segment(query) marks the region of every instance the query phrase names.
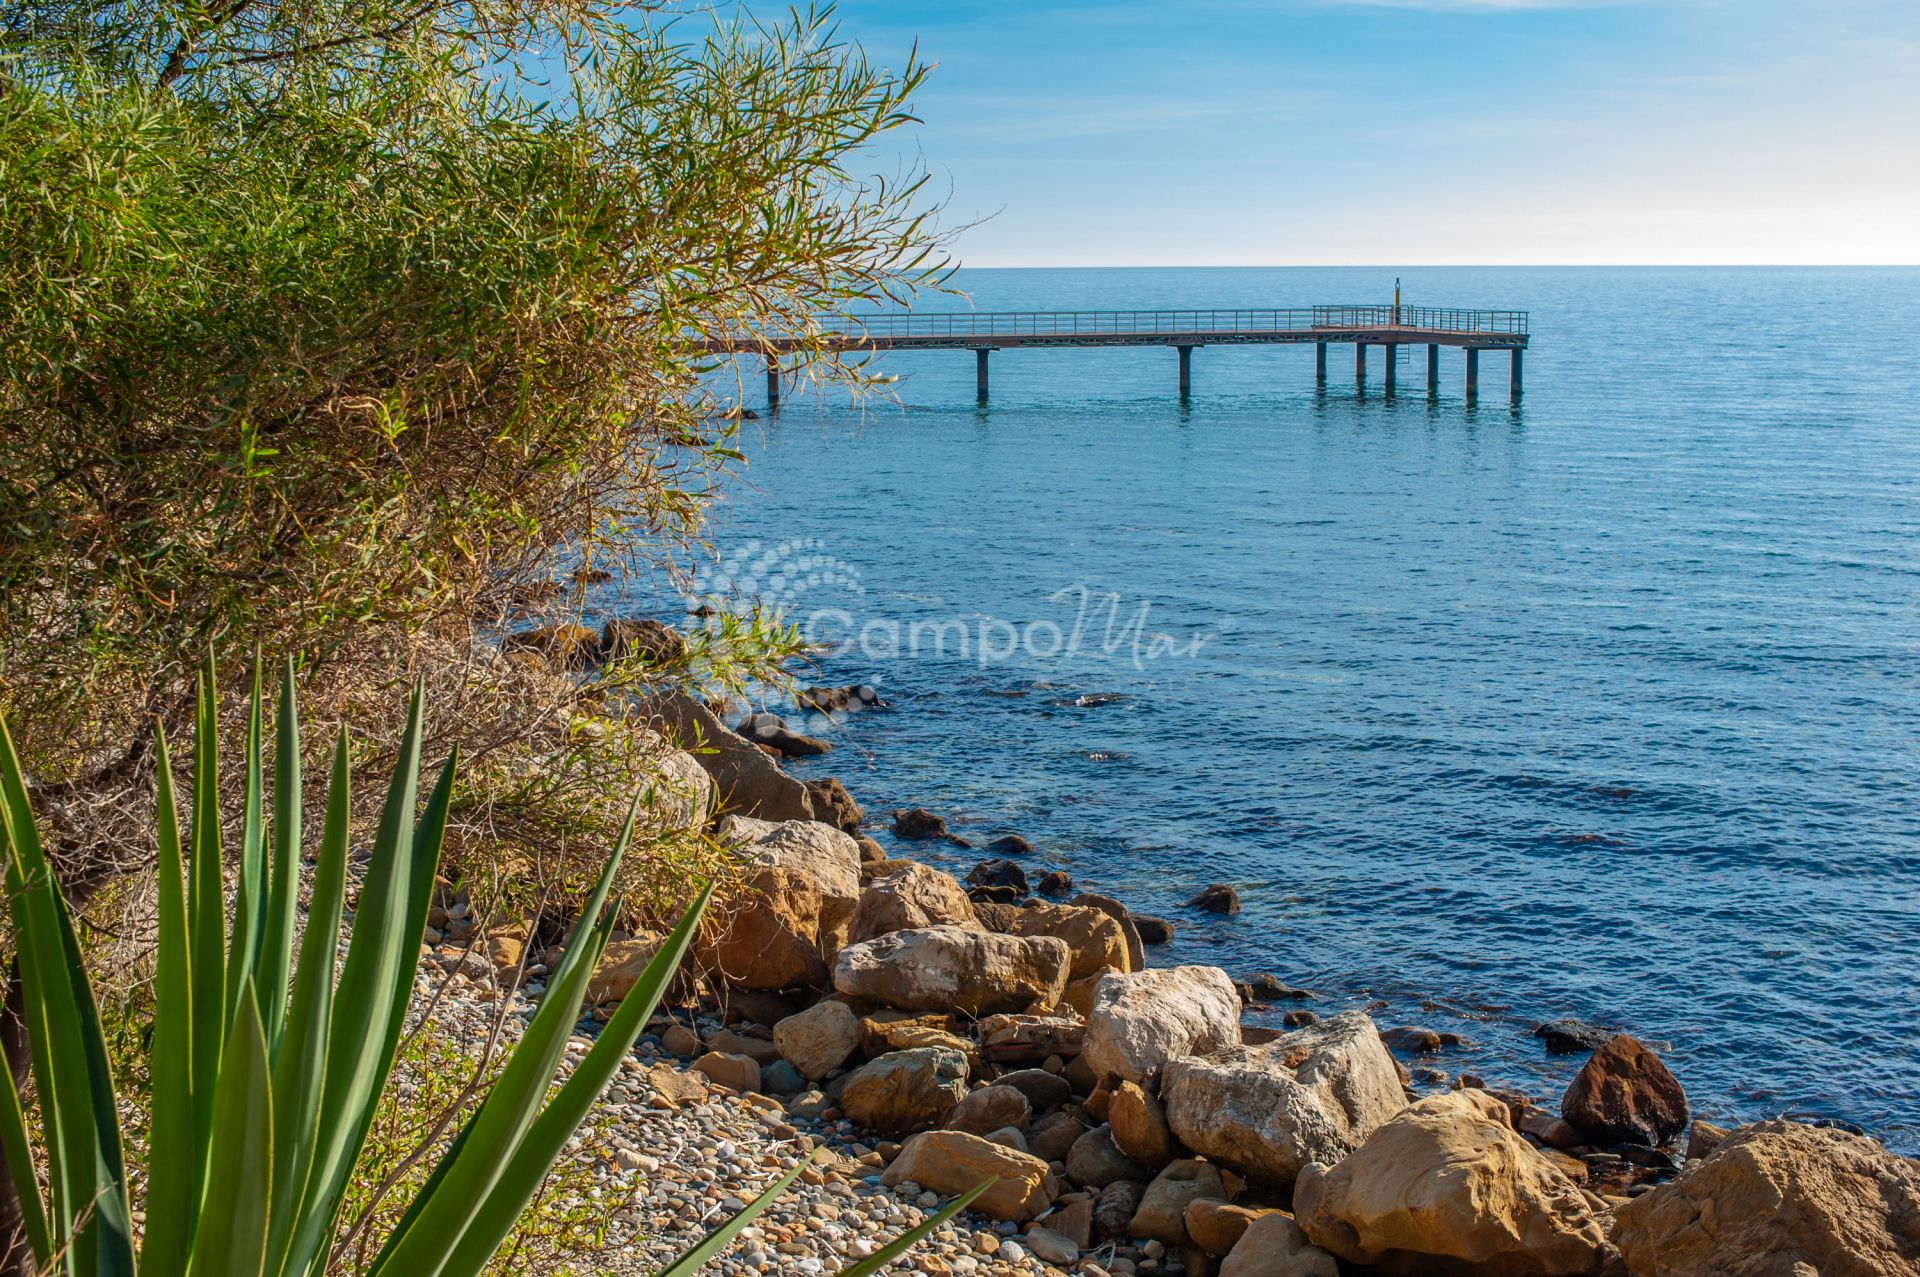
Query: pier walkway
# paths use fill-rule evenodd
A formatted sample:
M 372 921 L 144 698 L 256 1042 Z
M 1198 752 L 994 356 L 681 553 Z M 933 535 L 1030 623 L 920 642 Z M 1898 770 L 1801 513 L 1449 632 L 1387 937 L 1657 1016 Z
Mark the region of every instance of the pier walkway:
M 978 393 L 983 400 L 989 391 L 989 356 L 996 350 L 1031 348 L 1153 346 L 1177 351 L 1179 394 L 1190 394 L 1192 350 L 1210 345 L 1313 344 L 1316 348 L 1316 383 L 1325 385 L 1329 345 L 1354 345 L 1356 385 L 1366 385 L 1369 346 L 1383 349 L 1384 390 L 1395 393 L 1400 346 L 1426 345 L 1428 393 L 1440 392 L 1440 347 L 1458 347 L 1465 351 L 1465 393 L 1477 398 L 1481 350 L 1510 352 L 1510 393 L 1516 400 L 1522 392 L 1523 353 L 1529 344 L 1529 312 L 1392 305 L 1329 305 L 1290 309 L 1022 312 L 893 312 L 841 318 L 828 328 L 823 344 L 838 351 L 964 349 L 976 352 Z M 820 342 L 774 335 L 745 335 L 706 339 L 701 345 L 711 354 L 765 356 L 769 404 L 778 405 L 783 377 L 781 359 Z

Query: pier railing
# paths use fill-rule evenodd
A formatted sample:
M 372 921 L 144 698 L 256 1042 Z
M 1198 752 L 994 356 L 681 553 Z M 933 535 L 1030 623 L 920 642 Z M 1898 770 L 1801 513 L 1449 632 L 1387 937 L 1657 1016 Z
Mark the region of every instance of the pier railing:
M 898 312 L 838 317 L 827 326 L 830 332 L 895 340 L 1059 336 L 1170 336 L 1390 328 L 1462 334 L 1526 335 L 1529 312 L 1381 305 L 1335 305 L 1304 308 L 1117 311 Z

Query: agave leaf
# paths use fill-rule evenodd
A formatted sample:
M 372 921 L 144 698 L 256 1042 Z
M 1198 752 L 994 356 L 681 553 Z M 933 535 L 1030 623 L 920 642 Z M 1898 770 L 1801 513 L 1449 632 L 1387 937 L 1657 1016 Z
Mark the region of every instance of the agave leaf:
M 191 1051 L 193 1108 L 198 1149 L 190 1166 L 195 1177 L 194 1200 L 199 1200 L 206 1172 L 216 1082 L 226 1030 L 226 905 L 218 796 L 217 693 L 211 656 L 200 677 L 194 745 L 193 785 L 187 897 L 192 1007 Z
M 470 1228 L 531 1126 L 562 1056 L 583 997 L 615 919 L 604 907 L 620 859 L 611 856 L 569 942 L 568 953 L 534 1016 L 495 1083 L 470 1120 L 465 1137 L 437 1170 L 370 1269 L 370 1277 L 392 1274 L 408 1277 L 437 1277 L 450 1257 L 450 1244 Z
M 443 1271 L 443 1277 L 471 1277 L 482 1270 L 532 1199 L 566 1144 L 617 1071 L 678 970 L 694 938 L 713 890 L 709 885 L 687 911 L 598 1036 L 595 1043 L 532 1126 L 480 1212 L 459 1241 Z
M 191 971 L 184 871 L 171 758 L 164 731 L 157 732 L 157 913 L 158 933 L 155 974 L 155 1005 L 150 1065 L 152 1098 L 148 1164 L 170 1171 L 149 1177 L 142 1265 L 154 1277 L 184 1272 L 199 1206 L 198 1175 L 189 1172 L 199 1154 L 193 1104 Z
M 997 1178 L 989 1178 L 948 1203 L 937 1212 L 864 1259 L 841 1271 L 838 1277 L 871 1277 L 905 1254 L 909 1249 L 959 1213 L 997 1182 Z
M 272 1174 L 272 1103 L 265 1038 L 250 980 L 246 980 L 220 1069 L 220 1089 L 215 1108 L 214 1143 L 218 1155 L 214 1158 L 192 1253 L 191 1270 L 207 1277 L 259 1277 L 263 1269 Z
M 90 1206 L 101 1179 L 88 1055 L 83 1039 L 82 1010 L 74 999 L 57 915 L 61 907 L 33 820 L 23 772 L 4 724 L 0 722 L 0 804 L 3 808 L 8 855 L 6 881 L 14 925 L 14 940 L 21 976 L 22 1008 L 40 1103 L 44 1145 L 49 1159 L 50 1238 L 68 1240 L 69 1261 L 91 1270 L 98 1253 L 98 1230 L 91 1225 L 75 1233 L 75 1223 Z
M 273 1277 L 285 1271 L 287 1249 L 304 1202 L 318 1139 L 317 1126 L 327 1073 L 329 1024 L 334 998 L 335 960 L 339 937 L 348 849 L 351 786 L 347 732 L 343 726 L 336 739 L 318 858 L 313 875 L 307 919 L 285 1032 L 273 1068 L 275 1135 L 274 1192 L 268 1237 L 266 1272 Z
M 295 1219 L 286 1259 L 286 1271 L 305 1274 L 321 1260 L 344 1186 L 362 1144 L 371 1113 L 393 1062 L 385 1034 L 395 1000 L 404 1002 L 411 992 L 420 936 L 404 934 L 412 876 L 411 847 L 424 711 L 421 691 L 416 688 L 361 889 L 345 965 L 336 988 L 329 1023 L 324 1085 L 312 1166 Z
M 56 890 L 51 893 L 54 918 L 65 959 L 62 969 L 76 1016 L 87 1097 L 86 1114 L 91 1122 L 90 1168 L 93 1176 L 89 1213 L 73 1248 L 76 1256 L 92 1252 L 91 1271 L 101 1277 L 134 1277 L 135 1263 L 118 1110 L 111 1069 L 96 1002 L 68 909 Z M 71 1103 L 75 1087 L 64 1092 L 63 1103 Z
M 40 1187 L 35 1174 L 30 1135 L 11 1069 L 0 1057 L 0 1155 L 4 1155 L 16 1197 L 20 1204 L 22 1224 L 37 1270 L 46 1268 L 52 1248 Z
M 771 1205 L 805 1170 L 816 1158 L 811 1154 L 784 1174 L 752 1202 L 659 1272 L 653 1277 L 688 1277 L 732 1243 L 739 1234 Z
M 266 887 L 262 932 L 253 971 L 261 1003 L 261 1013 L 270 1056 L 277 1056 L 285 1022 L 293 937 L 298 899 L 298 870 L 302 836 L 303 789 L 300 747 L 300 724 L 292 660 L 284 664 L 276 716 L 271 861 Z
M 263 693 L 260 664 L 257 655 L 254 665 L 245 748 L 242 835 L 232 915 L 232 929 L 226 976 L 227 1024 L 235 1022 L 242 988 L 248 986 L 260 947 L 266 908 L 264 811 L 265 793 L 262 748 Z

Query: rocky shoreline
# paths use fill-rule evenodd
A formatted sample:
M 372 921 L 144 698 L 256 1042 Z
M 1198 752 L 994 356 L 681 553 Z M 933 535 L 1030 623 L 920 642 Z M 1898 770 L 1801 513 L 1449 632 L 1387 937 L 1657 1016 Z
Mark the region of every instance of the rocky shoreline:
M 637 1152 L 608 1164 L 663 1175 L 635 1207 L 621 1256 L 666 1256 L 694 1205 L 730 1207 L 814 1147 L 827 1150 L 807 1189 L 719 1263 L 723 1272 L 829 1272 L 945 1197 L 997 1176 L 967 1227 L 951 1226 L 906 1261 L 903 1271 L 1287 1277 L 1439 1274 L 1490 1277 L 1920 1274 L 1920 1166 L 1852 1130 L 1778 1120 L 1727 1131 L 1694 1119 L 1680 1081 L 1638 1040 L 1569 1023 L 1541 1026 L 1548 1050 L 1588 1056 L 1563 1096 L 1537 1097 L 1464 1073 L 1424 1096 L 1393 1050 L 1422 1057 L 1446 1046 L 1445 1036 L 1412 1026 L 1381 1030 L 1364 1010 L 1319 1017 L 1279 978 L 1149 962 L 1173 928 L 1052 874 L 1031 880 L 1024 839 L 1003 837 L 962 880 L 865 836 L 866 814 L 838 780 L 798 781 L 778 761 L 822 746 L 763 714 L 730 728 L 710 706 L 670 693 L 647 706 L 667 739 L 689 749 L 664 770 L 689 782 L 697 811 L 742 858 L 743 882 L 700 941 L 682 1004 L 654 1022 L 610 1107 L 635 1149 L 688 1151 L 707 1178 L 684 1180 L 677 1157 Z M 465 983 L 537 986 L 544 962 L 511 927 L 481 938 L 448 923 L 429 959 Z M 659 939 L 643 932 L 615 944 L 594 995 L 615 1002 Z M 935 813 L 908 807 L 890 815 L 895 846 L 965 847 Z M 802 711 L 841 712 L 876 700 L 867 688 L 805 690 Z M 1238 908 L 1230 887 L 1212 885 L 1192 905 L 1219 913 Z M 1283 1029 L 1246 1023 L 1284 1002 Z

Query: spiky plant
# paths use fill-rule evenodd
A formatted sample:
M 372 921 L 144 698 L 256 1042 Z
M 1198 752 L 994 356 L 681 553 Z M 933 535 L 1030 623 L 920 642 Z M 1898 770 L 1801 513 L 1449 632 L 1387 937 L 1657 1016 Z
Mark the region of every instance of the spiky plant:
M 451 756 L 419 807 L 422 701 L 416 691 L 363 877 L 344 964 L 336 964 L 347 870 L 350 781 L 345 730 L 337 738 L 303 937 L 295 954 L 302 806 L 298 716 L 291 666 L 281 680 L 270 823 L 266 813 L 260 676 L 256 671 L 247 738 L 237 871 L 229 914 L 218 805 L 214 675 L 210 664 L 200 678 L 186 851 L 164 736 L 158 749 L 158 917 L 145 1236 L 136 1238 L 129 1207 L 120 1119 L 101 1022 L 74 927 L 35 828 L 24 771 L 0 721 L 0 818 L 8 853 L 6 871 L 39 1131 L 36 1147 L 18 1079 L 0 1068 L 0 1142 L 38 1268 L 79 1277 L 316 1277 L 329 1265 L 339 1207 L 399 1045 L 444 833 L 456 766 Z M 573 1133 L 631 1048 L 692 941 L 712 888 L 702 891 L 567 1080 L 552 1088 L 585 992 L 615 922 L 607 896 L 633 827 L 632 812 L 538 1008 L 492 1087 L 441 1158 L 366 1270 L 370 1277 L 476 1277 L 507 1237 Z M 686 1277 L 721 1250 L 798 1176 L 805 1162 L 658 1275 Z M 874 1274 L 985 1190 L 982 1184 L 841 1276 Z

